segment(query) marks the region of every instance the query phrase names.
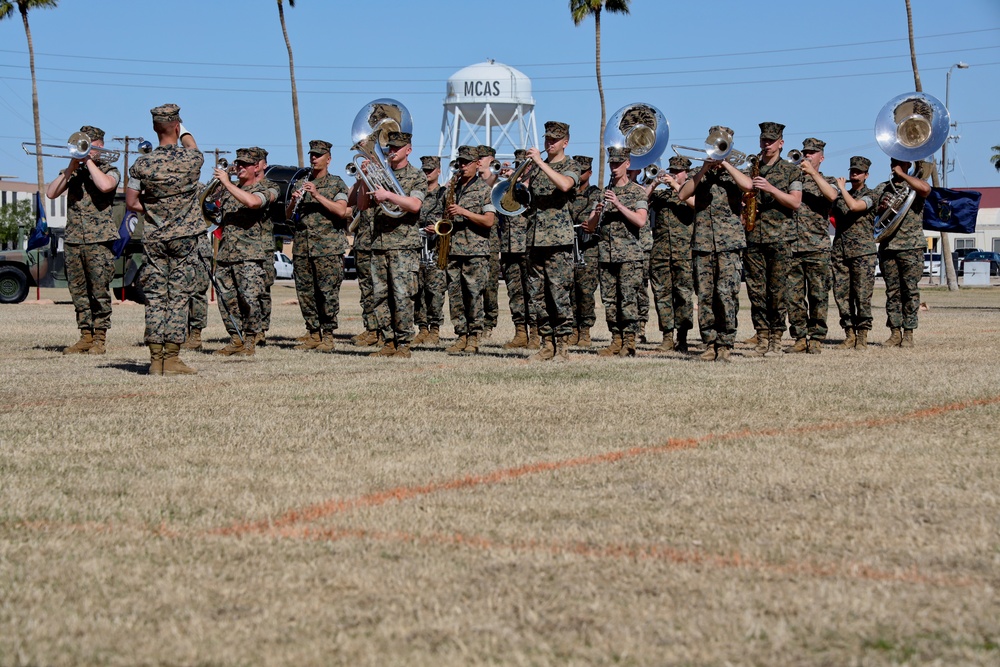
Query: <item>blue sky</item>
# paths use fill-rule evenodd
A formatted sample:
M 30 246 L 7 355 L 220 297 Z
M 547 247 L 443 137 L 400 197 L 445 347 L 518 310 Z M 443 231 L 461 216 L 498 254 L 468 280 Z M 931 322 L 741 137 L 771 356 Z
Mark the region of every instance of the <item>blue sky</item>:
M 698 146 L 712 124 L 734 127 L 736 149 L 756 152 L 759 121 L 784 122 L 787 151 L 811 135 L 827 141 L 825 174 L 846 175 L 849 156 L 860 153 L 873 159 L 872 182 L 885 180 L 889 161 L 876 146 L 872 128 L 877 112 L 891 97 L 912 90 L 904 0 L 816 2 L 670 2 L 666 0 L 633 0 L 630 16 L 604 15 L 602 55 L 608 113 L 634 101 L 656 105 L 670 121 L 670 142 Z M 166 102 L 180 103 L 184 120 L 203 150 L 258 145 L 268 148 L 272 165 L 296 163 L 286 55 L 274 0 L 175 0 L 169 4 L 142 0 L 61 0 L 58 8 L 31 12 L 43 130 L 46 141 L 60 143 L 83 124 L 96 124 L 114 136 L 151 134 L 148 108 Z M 569 153 L 597 155 L 600 112 L 594 77 L 594 31 L 592 19 L 574 27 L 565 0 L 489 2 L 449 0 L 359 2 L 335 0 L 298 0 L 294 9 L 284 8 L 295 57 L 304 140 L 322 138 L 334 143 L 333 170 L 340 173 L 352 156 L 348 149 L 351 124 L 361 106 L 378 97 L 399 98 L 413 115 L 415 155 L 438 152 L 446 79 L 461 68 L 491 58 L 519 69 L 532 80 L 537 125 L 554 118 L 572 125 Z M 990 147 L 1000 143 L 1000 1 L 987 0 L 912 0 L 923 90 L 944 100 L 947 68 L 961 60 L 971 67 L 952 71 L 950 108 L 961 139 L 948 150 L 957 163 L 948 180 L 952 187 L 1000 186 L 1000 176 L 989 163 Z M 19 145 L 33 139 L 27 49 L 20 17 L 0 22 L 0 174 L 33 180 L 34 162 Z M 48 158 L 45 178 L 52 179 L 65 162 Z

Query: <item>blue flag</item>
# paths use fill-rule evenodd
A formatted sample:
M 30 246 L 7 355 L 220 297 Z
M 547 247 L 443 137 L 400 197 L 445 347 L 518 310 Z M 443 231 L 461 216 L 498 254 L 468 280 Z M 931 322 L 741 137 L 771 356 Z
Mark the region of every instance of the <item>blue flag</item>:
M 36 213 L 36 224 L 34 228 L 30 233 L 27 242 L 27 250 L 30 251 L 44 246 L 49 243 L 49 234 L 44 206 L 40 192 L 35 192 Z
M 932 188 L 932 193 L 925 199 L 923 229 L 930 231 L 971 234 L 975 232 L 980 200 L 982 195 L 977 191 L 962 191 L 940 188 Z
M 130 240 L 138 219 L 137 214 L 133 211 L 127 210 L 118 230 L 120 238 L 114 243 L 112 248 L 116 259 L 120 257 L 124 251 L 126 246 Z

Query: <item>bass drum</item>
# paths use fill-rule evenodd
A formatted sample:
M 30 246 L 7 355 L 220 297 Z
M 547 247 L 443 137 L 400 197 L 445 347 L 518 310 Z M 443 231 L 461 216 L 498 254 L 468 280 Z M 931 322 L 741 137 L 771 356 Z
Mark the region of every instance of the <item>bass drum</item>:
M 275 226 L 274 235 L 287 236 L 292 236 L 294 222 L 285 219 L 285 211 L 292 194 L 296 191 L 298 182 L 303 178 L 307 178 L 311 170 L 305 167 L 301 168 L 295 166 L 269 165 L 265 171 L 265 178 L 279 185 L 279 196 L 271 205 L 268 211 L 269 217 Z

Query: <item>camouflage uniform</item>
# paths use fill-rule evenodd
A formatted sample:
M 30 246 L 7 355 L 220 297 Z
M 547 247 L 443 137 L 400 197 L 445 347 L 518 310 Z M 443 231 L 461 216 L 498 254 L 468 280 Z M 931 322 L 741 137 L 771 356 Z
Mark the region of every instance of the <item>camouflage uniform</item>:
M 497 325 L 499 314 L 499 288 L 500 266 L 499 256 L 501 245 L 501 230 L 496 220 L 494 225 L 490 229 L 488 267 L 488 271 L 485 280 L 484 298 L 485 330 L 493 330 Z M 492 190 L 487 184 L 487 190 Z
M 440 327 L 443 321 L 444 300 L 448 285 L 446 270 L 440 269 L 437 263 L 437 252 L 438 238 L 432 231 L 432 238 L 426 240 L 421 233 L 421 243 L 431 243 L 434 250 L 428 258 L 431 262 L 421 261 L 418 275 L 414 314 L 415 324 L 419 327 Z M 422 203 L 419 221 L 420 228 L 433 224 L 443 218 L 445 187 L 438 187 L 435 191 L 427 193 Z
M 245 339 L 264 331 L 264 314 L 262 293 L 268 289 L 268 275 L 265 265 L 273 262 L 273 236 L 269 242 L 264 231 L 268 218 L 267 207 L 280 196 L 276 188 L 269 187 L 269 181 L 262 181 L 254 184 L 241 186 L 242 190 L 256 195 L 261 198 L 263 205 L 256 209 L 245 207 L 227 191 L 223 194 L 221 202 L 222 218 L 221 226 L 222 236 L 217 256 L 216 280 L 220 291 L 218 298 L 226 330 L 232 335 L 238 333 L 226 313 L 238 322 Z
M 523 215 L 502 217 L 501 259 L 513 325 L 536 325 L 536 319 L 531 315 L 528 279 L 527 230 L 527 219 Z
M 832 204 L 822 193 L 812 176 L 803 175 L 802 203 L 793 217 L 796 234 L 792 249 L 787 292 L 790 333 L 796 340 L 804 338 L 824 340 L 827 333 L 827 315 L 829 299 L 830 243 L 829 229 Z M 820 175 L 837 190 L 835 179 Z
M 488 229 L 472 223 L 462 216 L 455 216 L 447 271 L 451 320 L 457 335 L 480 334 L 485 327 L 484 295 L 488 278 L 492 227 Z M 475 214 L 481 214 L 495 211 L 490 198 L 490 187 L 476 175 L 469 183 L 456 189 L 455 203 Z
M 421 242 L 417 225 L 420 213 L 408 213 L 396 218 L 384 214 L 381 208 L 373 200 L 372 205 L 377 207 L 374 214 L 372 241 L 372 269 L 374 308 L 376 320 L 385 340 L 394 341 L 397 348 L 410 344 L 414 334 L 414 304 L 419 266 L 419 250 Z M 407 163 L 402 169 L 392 171 L 407 197 L 415 197 L 422 202 L 425 198 L 426 180 L 422 172 Z
M 106 193 L 99 190 L 93 181 L 87 167 L 81 164 L 75 173 L 69 177 L 66 190 L 68 203 L 65 242 L 65 266 L 68 285 L 76 314 L 77 328 L 83 330 L 107 330 L 111 325 L 112 299 L 109 287 L 114 274 L 114 256 L 112 245 L 119 237 L 118 231 L 119 221 L 113 220 L 112 211 L 116 188 Z M 96 162 L 100 171 L 114 176 L 117 184 L 120 179 L 120 171 L 111 164 Z
M 601 197 L 603 191 L 595 185 L 587 185 L 582 192 L 575 188 L 571 208 L 579 248 L 584 260 L 584 266 L 574 264 L 574 285 L 571 294 L 574 329 L 591 329 L 596 322 L 595 295 L 599 283 L 598 270 L 599 252 L 598 247 L 600 239 L 599 234 L 588 234 L 582 230 L 582 226 Z
M 274 223 L 269 213 L 265 217 L 260 229 L 262 246 L 267 252 L 267 256 L 264 262 L 265 278 L 265 288 L 260 295 L 262 326 L 261 333 L 268 331 L 270 327 L 272 308 L 271 288 L 276 281 L 276 270 L 274 264 L 275 239 L 274 234 Z M 280 196 L 282 186 L 266 178 L 259 182 L 268 190 L 272 190 L 276 193 L 276 198 Z M 269 209 L 271 205 L 266 205 L 264 209 Z
M 859 213 L 848 210 L 844 197 L 839 197 L 834 204 L 835 236 L 832 249 L 832 269 L 834 297 L 839 311 L 841 327 L 846 330 L 871 331 L 873 318 L 871 306 L 874 284 L 876 245 L 873 238 L 874 204 L 873 191 L 863 184 L 860 189 L 848 191 L 854 199 L 865 203 L 868 209 Z
M 545 162 L 558 173 L 573 179 L 573 185 L 568 192 L 561 191 L 537 165 L 533 168 L 528 183 L 532 203 L 525 213 L 528 221 L 527 233 L 529 297 L 532 311 L 536 316 L 541 337 L 570 336 L 573 326 L 573 314 L 569 296 L 573 283 L 573 266 L 572 247 L 574 231 L 570 204 L 574 196 L 573 190 L 581 177 L 579 167 L 572 158 L 567 156 L 557 163 Z
M 886 288 L 886 326 L 891 329 L 916 330 L 918 323 L 918 314 L 920 301 L 919 284 L 924 269 L 923 254 L 927 246 L 923 231 L 923 213 L 925 198 L 918 194 L 899 227 L 891 237 L 879 243 L 878 258 Z M 892 193 L 894 181 L 890 180 L 879 184 L 874 190 L 872 198 L 876 205 L 876 212 L 883 199 Z
M 355 232 L 353 244 L 363 321 L 366 331 L 378 331 L 379 329 L 375 315 L 372 276 L 372 262 L 371 241 L 374 216 L 374 209 L 367 209 L 358 213 L 359 221 Z
M 675 190 L 669 188 L 655 189 L 649 196 L 649 203 L 653 242 L 650 263 L 650 275 L 660 330 L 666 336 L 676 328 L 680 338 L 686 337 L 686 332 L 693 328 L 694 293 L 691 244 L 694 211 L 689 205 L 679 199 Z
M 294 222 L 293 272 L 300 309 L 307 328 L 311 332 L 332 332 L 338 328 L 339 296 L 343 275 L 343 256 L 347 249 L 346 231 L 347 221 L 333 214 L 309 193 L 304 193 L 299 205 L 297 218 Z M 328 173 L 312 181 L 319 195 L 334 202 L 348 202 L 348 188 L 340 177 Z
M 604 306 L 608 329 L 612 334 L 637 333 L 639 317 L 638 300 L 639 291 L 644 289 L 645 263 L 646 254 L 644 250 L 642 229 L 626 221 L 622 213 L 609 205 L 605 210 L 600 228 L 599 255 L 598 267 L 602 301 Z M 607 188 L 615 193 L 622 205 L 632 210 L 647 210 L 645 189 L 633 182 L 628 182 L 624 185 Z
M 198 262 L 191 286 L 188 313 L 188 325 L 190 330 L 202 330 L 206 328 L 208 323 L 208 307 L 207 292 L 210 284 L 209 265 L 204 262 Z M 197 251 L 201 257 L 212 258 L 212 249 L 208 234 L 202 233 L 198 238 Z
M 744 230 L 740 218 L 743 193 L 730 174 L 720 167 L 709 171 L 695 188 L 695 208 L 692 247 L 696 285 L 699 302 L 699 327 L 702 340 L 706 344 L 730 349 L 734 347 L 738 323 L 740 276 L 742 268 L 741 254 L 746 245 Z
M 651 266 L 651 253 L 653 245 L 652 228 L 647 224 L 639 232 L 640 242 L 643 253 L 641 285 L 637 293 L 638 327 L 638 331 L 643 337 L 642 342 L 646 342 L 644 338 L 645 327 L 649 319 L 650 300 L 648 287 L 650 282 Z

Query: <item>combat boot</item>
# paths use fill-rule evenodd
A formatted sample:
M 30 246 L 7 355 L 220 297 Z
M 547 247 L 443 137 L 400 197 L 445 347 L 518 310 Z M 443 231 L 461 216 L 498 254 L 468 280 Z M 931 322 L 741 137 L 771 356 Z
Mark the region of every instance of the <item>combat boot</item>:
M 71 346 L 64 348 L 63 353 L 64 355 L 73 354 L 83 354 L 90 350 L 94 343 L 92 330 L 86 329 L 80 329 L 80 339 Z
M 317 351 L 322 352 L 331 352 L 335 350 L 336 346 L 332 330 L 322 331 L 320 344 L 313 348 Z
M 845 329 L 845 339 L 842 344 L 838 346 L 838 349 L 851 349 L 856 346 L 857 334 L 861 334 L 859 330 L 856 335 L 855 329 L 849 327 Z
M 469 337 L 465 334 L 461 334 L 454 344 L 445 349 L 446 353 L 452 355 L 459 354 L 465 350 L 467 346 Z
M 764 356 L 769 348 L 769 330 L 758 330 L 757 334 L 752 338 L 747 340 L 748 344 L 752 340 L 755 348 L 748 353 L 749 356 Z
M 391 356 L 394 358 L 411 358 L 410 344 L 401 344 L 396 348 L 395 352 Z
M 556 352 L 555 361 L 569 361 L 570 359 L 568 353 L 570 336 L 561 336 L 555 338 Z
M 620 353 L 622 349 L 623 341 L 622 334 L 619 332 L 612 332 L 612 340 L 609 345 L 598 352 L 598 356 L 605 357 L 609 357 L 614 356 Z
M 529 327 L 529 334 L 526 349 L 531 350 L 539 350 L 541 346 L 541 341 L 539 329 L 538 329 L 537 325 Z
M 93 346 L 86 352 L 91 355 L 103 355 L 106 351 L 106 329 L 95 329 L 93 333 Z
M 157 344 L 149 343 L 148 347 L 150 351 L 150 365 L 148 371 L 148 375 L 163 375 L 164 353 L 164 348 L 163 344 Z
M 667 352 L 673 351 L 675 348 L 672 331 L 663 331 L 663 339 L 660 346 L 657 349 L 658 351 Z
M 914 342 L 913 335 L 914 331 L 911 329 L 904 329 L 902 334 L 902 338 L 900 344 L 900 348 L 914 348 Z
M 429 335 L 429 331 L 427 327 L 419 324 L 418 328 L 418 332 L 410 344 L 415 347 L 425 342 Z
M 267 344 L 266 335 L 266 331 L 263 331 L 256 334 L 254 342 L 256 347 L 265 347 Z
M 390 340 L 385 342 L 382 348 L 377 351 L 371 353 L 369 356 L 374 357 L 391 357 L 397 352 L 395 341 Z
M 503 349 L 518 349 L 527 347 L 528 341 L 526 324 L 515 324 L 515 334 L 513 339 L 503 345 Z
M 468 335 L 466 344 L 463 351 L 464 353 L 473 354 L 477 354 L 479 351 L 480 339 L 476 332 Z
M 432 325 L 429 329 L 428 335 L 423 344 L 430 346 L 435 346 L 439 344 L 440 340 L 440 333 L 438 325 Z
M 636 357 L 636 340 L 637 334 L 634 332 L 625 332 L 622 337 L 622 345 L 618 356 L 625 357 Z
M 552 336 L 546 336 L 540 340 L 540 349 L 534 354 L 528 357 L 528 361 L 543 361 L 552 360 L 555 355 L 555 342 Z
M 677 329 L 677 337 L 674 349 L 679 352 L 689 352 L 689 347 L 687 339 L 688 329 Z
M 163 348 L 162 375 L 180 375 L 197 374 L 197 371 L 183 363 L 179 356 L 180 344 L 176 343 L 164 343 Z
M 717 351 L 723 348 L 716 348 L 715 343 L 708 343 L 706 346 L 706 350 L 698 356 L 698 359 L 705 361 L 715 361 L 717 357 Z
M 305 334 L 294 339 L 294 342 L 299 343 L 309 341 L 312 335 L 312 332 L 307 330 Z M 359 334 L 353 337 L 352 340 L 357 339 L 364 334 Z
M 768 357 L 779 356 L 785 354 L 781 344 L 782 332 L 777 332 L 771 331 L 769 335 L 769 343 L 766 351 L 763 356 Z
M 580 332 L 579 328 L 574 328 L 572 334 L 568 336 L 567 344 L 571 346 L 575 346 L 579 343 Z
M 790 350 L 790 352 L 795 353 L 804 353 L 808 350 L 810 345 L 810 341 L 805 337 L 800 337 L 802 338 L 797 338 L 794 344 Z
M 901 328 L 891 328 L 891 334 L 890 338 L 883 343 L 883 347 L 899 347 L 902 341 Z
M 731 348 L 727 347 L 718 347 L 716 350 L 716 361 L 723 362 L 730 362 Z
M 648 340 L 645 331 L 646 326 L 646 322 L 639 322 L 639 332 L 637 336 L 638 342 L 644 344 L 648 343 Z
M 231 356 L 243 348 L 243 342 L 238 333 L 233 333 L 231 336 L 231 340 L 228 345 L 216 351 L 213 354 L 223 356 Z
M 588 348 L 592 346 L 592 341 L 589 327 L 585 327 L 580 329 L 580 334 L 579 339 L 577 343 L 577 347 Z
M 381 339 L 381 335 L 379 331 L 367 330 L 353 339 L 353 345 L 361 347 L 367 347 L 378 344 Z
M 867 341 L 868 335 L 868 330 L 860 329 L 856 332 L 855 350 L 861 352 L 866 352 L 868 345 Z
M 245 335 L 243 346 L 240 349 L 233 353 L 236 356 L 255 356 L 257 334 L 245 334 Z
M 201 350 L 202 346 L 201 329 L 191 329 L 184 343 L 181 345 L 181 349 L 192 350 Z
M 747 339 L 743 341 L 744 344 L 756 347 L 759 343 L 761 339 L 761 331 L 757 331 L 754 335 Z
M 808 341 L 808 345 L 807 354 L 819 354 L 822 352 L 821 339 L 813 338 Z
M 307 340 L 298 345 L 293 348 L 295 350 L 310 350 L 315 349 L 321 345 L 322 341 L 322 335 L 320 331 L 312 331 Z

